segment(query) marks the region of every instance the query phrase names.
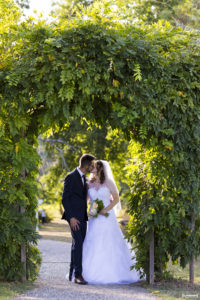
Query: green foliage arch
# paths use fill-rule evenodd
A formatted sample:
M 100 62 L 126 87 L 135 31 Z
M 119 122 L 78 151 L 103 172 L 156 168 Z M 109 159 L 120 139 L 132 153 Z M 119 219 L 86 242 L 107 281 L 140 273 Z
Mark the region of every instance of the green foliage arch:
M 13 43 L 9 43 L 9 54 L 0 69 L 0 176 L 1 180 L 0 201 L 0 228 L 2 233 L 0 239 L 0 278 L 12 280 L 20 278 L 24 270 L 20 258 L 20 244 L 25 243 L 27 251 L 27 265 L 29 278 L 35 278 L 40 260 L 39 254 L 33 245 L 37 240 L 35 229 L 35 209 L 37 205 L 36 180 L 39 163 L 39 159 L 36 149 L 38 135 L 51 128 L 56 131 L 64 127 L 71 118 L 84 118 L 93 123 L 101 125 L 107 120 L 111 127 L 121 129 L 130 141 L 137 141 L 139 144 L 137 152 L 130 142 L 129 153 L 133 159 L 132 164 L 127 167 L 127 181 L 132 189 L 129 195 L 129 210 L 132 217 L 129 223 L 129 234 L 135 236 L 137 248 L 137 268 L 142 267 L 148 275 L 148 231 L 153 228 L 156 235 L 156 269 L 162 269 L 167 264 L 169 254 L 175 260 L 180 257 L 184 257 L 183 264 L 190 260 L 192 254 L 198 255 L 200 251 L 198 224 L 199 218 L 199 173 L 200 159 L 199 144 L 200 114 L 199 47 L 194 34 L 171 28 L 169 24 L 158 23 L 150 27 L 136 27 L 97 18 L 83 21 L 73 19 L 62 24 L 47 25 L 43 20 L 36 23 L 30 20 L 13 28 Z M 191 232 L 191 217 L 195 217 L 196 229 Z M 19 212 L 19 207 L 25 208 L 25 213 Z

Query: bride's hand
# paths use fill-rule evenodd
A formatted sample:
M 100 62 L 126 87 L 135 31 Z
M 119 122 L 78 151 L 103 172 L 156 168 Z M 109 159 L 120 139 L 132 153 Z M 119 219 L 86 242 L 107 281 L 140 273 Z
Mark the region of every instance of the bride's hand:
M 106 215 L 107 211 L 104 209 L 103 208 L 100 212 L 101 215 Z

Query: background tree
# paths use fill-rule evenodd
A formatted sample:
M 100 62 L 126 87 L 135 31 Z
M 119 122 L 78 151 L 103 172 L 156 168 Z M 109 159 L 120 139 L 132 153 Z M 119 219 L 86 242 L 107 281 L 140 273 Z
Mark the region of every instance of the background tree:
M 29 0 L 15 0 L 15 2 L 22 8 L 26 8 L 27 10 L 30 6 L 29 5 Z
M 125 141 L 123 133 L 118 130 L 112 130 L 108 123 L 106 123 L 102 126 L 91 125 L 86 122 L 71 118 L 70 124 L 66 125 L 64 129 L 56 133 L 48 134 L 39 138 L 39 153 L 43 158 L 39 181 L 41 183 L 40 188 L 40 198 L 45 199 L 46 202 L 56 202 L 60 203 L 64 179 L 67 173 L 72 170 L 78 165 L 80 156 L 84 153 L 92 153 L 99 159 L 109 160 L 113 170 L 114 176 L 120 190 L 120 195 L 123 204 L 125 202 L 123 198 L 125 191 L 127 191 L 127 185 L 123 183 L 124 171 L 123 167 L 125 163 L 126 157 L 125 153 L 127 152 L 128 142 Z
M 135 0 L 133 5 L 134 11 L 134 16 L 148 24 L 152 24 L 152 23 L 162 19 L 169 21 L 174 25 L 179 26 L 187 26 L 193 28 L 200 29 L 199 25 L 200 23 L 200 4 L 198 0 L 174 0 L 166 1 L 148 0 L 150 1 L 142 0 Z
M 0 68 L 2 68 L 9 64 L 10 60 L 11 58 L 12 60 L 12 53 L 14 38 L 15 31 L 14 26 L 18 24 L 19 20 L 20 20 L 21 14 L 19 7 L 17 6 L 13 0 L 10 0 L 6 1 L 0 1 L 0 37 L 1 35 L 0 44 Z
M 166 1 L 148 0 L 150 1 L 142 0 L 138 0 L 134 1 L 130 0 L 117 0 L 113 1 L 105 0 L 98 1 L 82 0 L 70 1 L 72 0 L 65 0 L 61 2 L 56 2 L 57 6 L 58 7 L 54 13 L 61 19 L 65 18 L 69 18 L 74 16 L 78 13 L 84 15 L 82 8 L 90 8 L 86 14 L 91 10 L 96 12 L 101 11 L 102 15 L 107 16 L 114 19 L 115 18 L 120 19 L 126 22 L 131 22 L 136 24 L 141 21 L 146 24 L 150 24 L 163 20 L 169 21 L 172 25 L 185 27 L 186 26 L 196 29 L 200 29 L 199 25 L 200 23 L 200 5 L 198 0 L 172 0 Z M 95 3 L 95 6 L 91 5 L 91 4 Z
M 67 18 L 67 19 L 75 16 L 78 11 L 80 14 L 81 9 L 80 8 L 81 6 L 86 7 L 94 3 L 95 0 L 63 0 L 61 1 L 57 1 L 53 3 L 53 6 L 56 8 L 53 10 L 53 14 L 59 17 L 60 19 Z

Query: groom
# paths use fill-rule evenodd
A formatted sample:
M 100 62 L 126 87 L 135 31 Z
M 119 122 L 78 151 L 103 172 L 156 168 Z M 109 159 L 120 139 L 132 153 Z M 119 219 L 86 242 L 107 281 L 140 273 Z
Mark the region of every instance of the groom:
M 75 271 L 75 283 L 80 284 L 87 284 L 82 275 L 82 248 L 86 233 L 88 216 L 87 215 L 87 190 L 86 179 L 85 174 L 92 171 L 94 167 L 94 161 L 95 157 L 89 154 L 85 154 L 80 157 L 79 166 L 75 170 L 67 175 L 64 181 L 64 187 L 62 197 L 62 202 L 64 209 L 64 213 L 62 219 L 67 220 L 70 226 L 72 238 L 71 259 L 69 275 L 69 280 L 72 280 L 73 271 Z

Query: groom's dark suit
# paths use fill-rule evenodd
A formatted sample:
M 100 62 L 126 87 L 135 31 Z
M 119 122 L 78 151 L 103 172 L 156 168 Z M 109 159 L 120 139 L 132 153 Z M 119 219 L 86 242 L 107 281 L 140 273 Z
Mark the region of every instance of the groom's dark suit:
M 64 181 L 64 187 L 62 197 L 62 203 L 65 210 L 62 219 L 66 220 L 70 223 L 70 218 L 75 218 L 80 221 L 79 230 L 75 230 L 77 231 L 71 229 L 72 239 L 71 261 L 70 266 L 70 272 L 71 274 L 74 268 L 75 272 L 75 277 L 79 277 L 82 273 L 82 248 L 86 233 L 88 216 L 87 215 L 87 189 L 86 182 L 83 183 L 81 176 L 76 168 L 75 170 L 67 175 Z

